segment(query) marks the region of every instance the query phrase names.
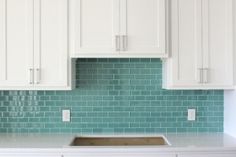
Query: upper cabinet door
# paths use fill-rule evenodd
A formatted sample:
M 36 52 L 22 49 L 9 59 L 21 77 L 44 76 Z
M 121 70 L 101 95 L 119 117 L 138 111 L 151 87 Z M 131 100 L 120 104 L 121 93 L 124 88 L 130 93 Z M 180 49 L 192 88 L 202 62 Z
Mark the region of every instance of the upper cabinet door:
M 202 66 L 201 31 L 202 22 L 201 21 L 201 0 L 172 0 L 171 7 L 171 33 L 172 31 L 170 44 L 171 48 L 171 58 L 166 61 L 164 72 L 166 72 L 167 76 L 163 81 L 166 81 L 167 88 L 188 88 L 199 87 L 201 81 L 200 74 Z
M 172 36 L 171 58 L 164 62 L 164 87 L 170 89 L 229 89 L 233 88 L 233 44 L 232 46 L 233 38 L 233 23 L 232 0 L 172 0 L 172 17 L 171 24 L 172 30 L 171 34 Z
M 68 44 L 68 0 L 35 0 L 34 7 L 35 16 L 34 21 L 34 45 L 35 51 L 34 49 L 35 55 L 34 54 L 35 73 L 34 82 L 35 86 L 48 88 L 53 87 L 63 87 L 68 85 L 68 76 L 69 78 L 68 67 L 69 67 L 68 60 L 69 51 Z
M 118 50 L 116 46 L 119 42 L 118 38 L 119 32 L 119 0 L 71 0 L 70 3 L 70 43 L 70 50 L 73 57 L 78 55 L 79 57 L 83 56 L 87 57 L 91 56 L 96 57 L 102 57 L 102 55 L 112 55 L 116 54 Z
M 234 157 L 235 155 L 235 153 L 220 153 L 216 152 L 218 153 L 193 153 L 189 154 L 191 153 L 179 154 L 178 157 Z
M 149 56 L 153 55 L 156 56 L 163 57 L 167 56 L 166 49 L 166 19 L 166 0 L 120 0 L 120 18 L 121 50 L 120 54 L 127 55 L 136 55 Z
M 30 86 L 32 82 L 33 74 L 33 60 L 32 62 L 33 54 L 33 0 L 0 0 L 0 89 L 6 89 L 9 87 L 21 87 Z
M 203 81 L 204 85 L 210 87 L 223 86 L 227 87 L 233 86 L 233 27 L 233 0 L 202 0 L 203 6 L 203 24 L 204 22 L 203 29 L 203 42 L 202 40 L 203 46 L 203 73 L 204 78 Z

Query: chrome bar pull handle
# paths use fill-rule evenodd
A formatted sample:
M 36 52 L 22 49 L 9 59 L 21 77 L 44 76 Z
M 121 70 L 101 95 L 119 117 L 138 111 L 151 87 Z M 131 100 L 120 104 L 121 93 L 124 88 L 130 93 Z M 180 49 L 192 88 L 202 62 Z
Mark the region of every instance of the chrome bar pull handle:
M 202 68 L 199 68 L 198 71 L 199 72 L 198 75 L 198 83 L 202 84 L 203 82 L 203 78 L 202 74 L 203 76 L 203 72 Z
M 37 68 L 36 71 L 36 84 L 40 84 L 41 78 L 41 72 L 39 68 Z
M 28 75 L 30 75 L 30 79 L 29 83 L 32 84 L 34 83 L 34 72 L 33 68 L 30 68 L 29 70 L 30 74 Z
M 122 48 L 123 51 L 127 51 L 127 44 L 128 46 L 127 41 L 127 35 L 123 35 L 122 38 L 122 45 L 123 43 Z
M 121 36 L 117 35 L 115 36 L 116 50 L 116 51 L 120 51 L 120 37 Z
M 203 71 L 203 83 L 208 83 L 209 82 L 209 78 L 208 80 L 209 76 L 209 69 L 208 68 L 204 68 Z

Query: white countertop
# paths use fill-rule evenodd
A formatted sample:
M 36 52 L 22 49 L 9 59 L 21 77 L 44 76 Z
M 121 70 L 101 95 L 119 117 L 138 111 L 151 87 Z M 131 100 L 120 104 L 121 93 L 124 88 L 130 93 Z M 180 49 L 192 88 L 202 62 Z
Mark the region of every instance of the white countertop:
M 129 136 L 127 137 L 134 136 L 157 136 L 164 135 L 168 141 L 172 145 L 168 146 L 147 146 L 125 147 L 81 147 L 77 148 L 69 146 L 72 141 L 73 137 L 79 136 L 75 134 L 0 134 L 0 148 L 1 150 L 14 148 L 15 149 L 55 149 L 74 150 L 78 150 L 82 151 L 88 149 L 94 148 L 94 150 L 101 150 L 104 148 L 121 149 L 123 150 L 127 148 L 137 148 L 141 149 L 143 148 L 147 149 L 148 148 L 153 149 L 154 147 L 157 151 L 159 149 L 168 151 L 179 150 L 203 150 L 207 149 L 218 150 L 229 150 L 236 151 L 236 139 L 226 134 L 222 133 L 211 133 L 205 134 L 207 133 L 194 134 L 185 133 L 181 134 L 163 134 L 141 135 L 91 135 L 94 136 Z M 85 136 L 91 136 L 89 135 L 82 135 Z

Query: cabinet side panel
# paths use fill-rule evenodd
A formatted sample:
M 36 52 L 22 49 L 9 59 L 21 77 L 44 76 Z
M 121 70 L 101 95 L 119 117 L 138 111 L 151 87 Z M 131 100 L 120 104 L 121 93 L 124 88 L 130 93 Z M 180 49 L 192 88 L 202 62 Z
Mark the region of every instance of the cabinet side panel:
M 6 72 L 6 4 L 6 0 L 0 0 L 0 81 L 6 80 L 7 79 Z

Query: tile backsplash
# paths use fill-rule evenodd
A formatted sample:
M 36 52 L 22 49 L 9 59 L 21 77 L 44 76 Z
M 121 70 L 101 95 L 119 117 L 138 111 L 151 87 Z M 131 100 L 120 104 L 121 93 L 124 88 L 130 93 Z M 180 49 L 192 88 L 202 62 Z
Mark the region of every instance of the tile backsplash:
M 77 88 L 72 91 L 0 91 L 0 132 L 33 133 L 69 133 L 73 132 L 80 133 L 138 133 L 195 132 L 223 132 L 223 91 L 181 91 L 183 90 L 170 91 L 162 89 L 162 62 L 158 59 L 78 59 L 76 65 Z M 197 111 L 197 120 L 194 122 L 187 121 L 187 108 L 195 108 Z M 62 109 L 71 109 L 71 123 L 62 123 Z

